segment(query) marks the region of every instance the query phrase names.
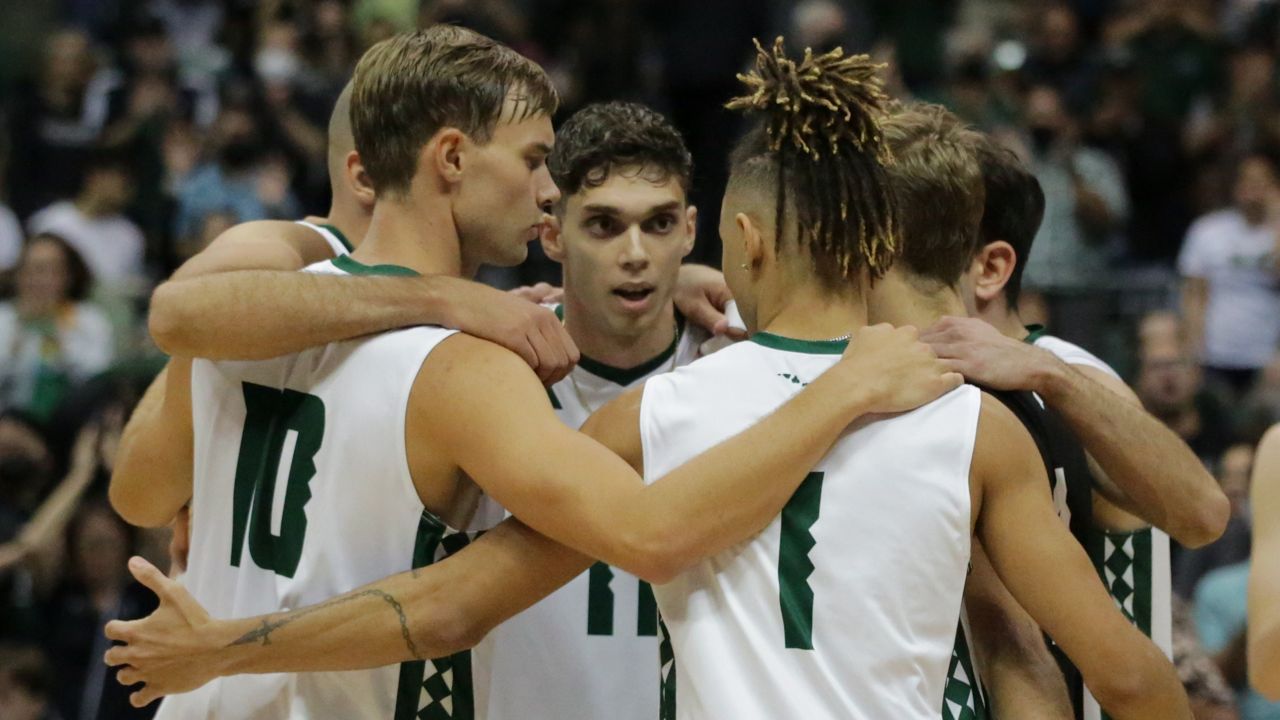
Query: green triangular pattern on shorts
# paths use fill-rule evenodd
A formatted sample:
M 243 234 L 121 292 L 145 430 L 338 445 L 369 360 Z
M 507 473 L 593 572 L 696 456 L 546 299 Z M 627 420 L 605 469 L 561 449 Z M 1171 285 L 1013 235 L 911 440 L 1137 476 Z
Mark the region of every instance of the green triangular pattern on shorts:
M 990 716 L 980 688 L 974 680 L 975 675 L 971 652 L 968 646 L 962 623 L 958 624 L 956 638 L 945 687 L 943 705 L 941 709 L 943 720 L 989 720 Z
M 1112 532 L 1096 529 L 1090 539 L 1088 550 L 1096 569 L 1113 599 L 1124 615 L 1147 637 L 1152 636 L 1153 567 L 1152 528 L 1145 528 L 1132 532 Z M 1103 712 L 1101 720 L 1110 720 L 1110 716 Z
M 470 651 L 466 651 L 449 656 L 423 661 L 401 663 L 394 720 L 474 720 L 474 692 L 472 682 Z M 456 553 L 468 545 L 472 539 L 469 535 L 449 528 L 431 513 L 424 511 L 419 523 L 413 558 L 413 569 L 422 568 Z
M 661 638 L 659 649 L 660 663 L 660 699 L 659 720 L 676 720 L 676 684 L 677 680 L 674 654 L 669 632 L 663 620 L 659 614 L 658 621 Z

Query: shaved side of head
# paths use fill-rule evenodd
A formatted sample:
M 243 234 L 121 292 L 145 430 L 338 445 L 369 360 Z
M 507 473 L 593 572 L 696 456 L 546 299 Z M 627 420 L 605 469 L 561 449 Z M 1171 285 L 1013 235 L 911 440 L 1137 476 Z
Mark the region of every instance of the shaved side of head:
M 336 102 L 328 123 L 327 165 L 332 191 L 335 197 L 341 192 L 345 191 L 346 183 L 345 176 L 347 155 L 354 150 L 354 140 L 350 117 L 350 103 L 353 85 L 349 82 L 343 89 Z

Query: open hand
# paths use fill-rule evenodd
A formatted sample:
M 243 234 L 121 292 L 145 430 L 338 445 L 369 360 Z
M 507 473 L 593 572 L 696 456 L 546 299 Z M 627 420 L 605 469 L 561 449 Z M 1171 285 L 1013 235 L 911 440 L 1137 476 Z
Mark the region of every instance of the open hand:
M 726 306 L 733 298 L 721 272 L 710 267 L 696 264 L 681 265 L 673 297 L 676 308 L 690 321 L 717 336 L 723 335 L 735 340 L 746 339 L 745 330 L 731 326 L 725 314 Z
M 945 317 L 921 334 L 921 340 L 925 342 L 953 369 L 971 382 L 998 390 L 1036 390 L 1047 364 L 1057 361 L 1054 356 L 1041 348 L 1004 335 L 989 323 L 975 318 Z
M 917 328 L 908 326 L 896 328 L 886 323 L 862 328 L 852 335 L 847 349 L 838 367 L 847 373 L 857 393 L 868 403 L 865 409 L 870 413 L 892 413 L 908 411 L 932 401 L 962 384 L 963 380 L 960 374 L 951 370 L 929 347 L 919 340 Z
M 217 663 L 212 661 L 212 654 L 227 643 L 216 640 L 213 628 L 215 624 L 201 605 L 178 583 L 168 578 L 156 567 L 140 557 L 132 557 L 127 566 L 137 581 L 156 593 L 160 601 L 159 607 L 148 617 L 132 621 L 114 620 L 106 624 L 105 633 L 109 639 L 126 643 L 110 648 L 103 657 L 108 666 L 121 666 L 117 678 L 122 685 L 129 686 L 143 682 L 143 687 L 130 694 L 130 702 L 135 707 L 143 707 L 166 695 L 191 691 L 217 677 Z

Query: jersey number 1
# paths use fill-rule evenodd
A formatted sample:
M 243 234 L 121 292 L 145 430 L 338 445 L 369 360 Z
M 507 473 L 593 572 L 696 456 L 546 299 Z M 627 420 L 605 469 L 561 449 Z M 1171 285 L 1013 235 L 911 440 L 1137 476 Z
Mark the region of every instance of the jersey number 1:
M 779 598 L 786 648 L 812 650 L 814 595 L 809 579 L 815 568 L 809 556 L 816 543 L 811 531 L 819 516 L 824 472 L 810 472 L 782 510 L 778 572 L 780 593 Z
M 325 425 L 324 403 L 316 396 L 286 389 L 282 390 L 245 382 L 243 386 L 246 414 L 234 482 L 231 566 L 240 567 L 243 548 L 247 544 L 254 564 L 282 576 L 293 577 L 300 559 L 307 522 L 304 509 L 311 496 L 309 484 L 316 472 L 314 457 L 320 447 Z M 272 526 L 279 481 L 285 483 L 277 535 Z M 291 450 L 282 467 L 282 456 L 287 445 Z

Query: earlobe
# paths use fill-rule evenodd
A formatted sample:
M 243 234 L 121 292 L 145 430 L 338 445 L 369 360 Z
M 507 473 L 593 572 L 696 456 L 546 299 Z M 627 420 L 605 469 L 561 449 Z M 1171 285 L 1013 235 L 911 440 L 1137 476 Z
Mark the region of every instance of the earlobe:
M 686 213 L 686 223 L 687 237 L 682 256 L 686 257 L 690 254 L 696 243 L 697 217 L 697 209 L 693 206 L 688 206 Z
M 424 152 L 429 153 L 430 159 L 443 179 L 448 183 L 456 183 L 461 181 L 465 163 L 463 148 L 465 141 L 465 136 L 455 128 L 446 128 L 437 133 L 434 139 L 425 146 Z
M 346 158 L 346 176 L 347 182 L 358 202 L 365 208 L 371 210 L 376 202 L 376 193 L 372 181 L 362 163 L 358 152 L 350 151 Z
M 763 261 L 764 249 L 762 238 L 758 228 L 750 217 L 744 213 L 735 214 L 735 220 L 742 232 L 743 254 L 746 266 L 750 268 L 758 268 Z
M 977 265 L 974 284 L 976 297 L 984 301 L 991 301 L 1000 296 L 1013 273 L 1016 267 L 1017 255 L 1013 247 L 1005 241 L 995 241 L 985 246 L 974 261 Z
M 551 214 L 538 233 L 545 255 L 553 261 L 562 263 L 564 259 L 564 251 L 559 218 Z

